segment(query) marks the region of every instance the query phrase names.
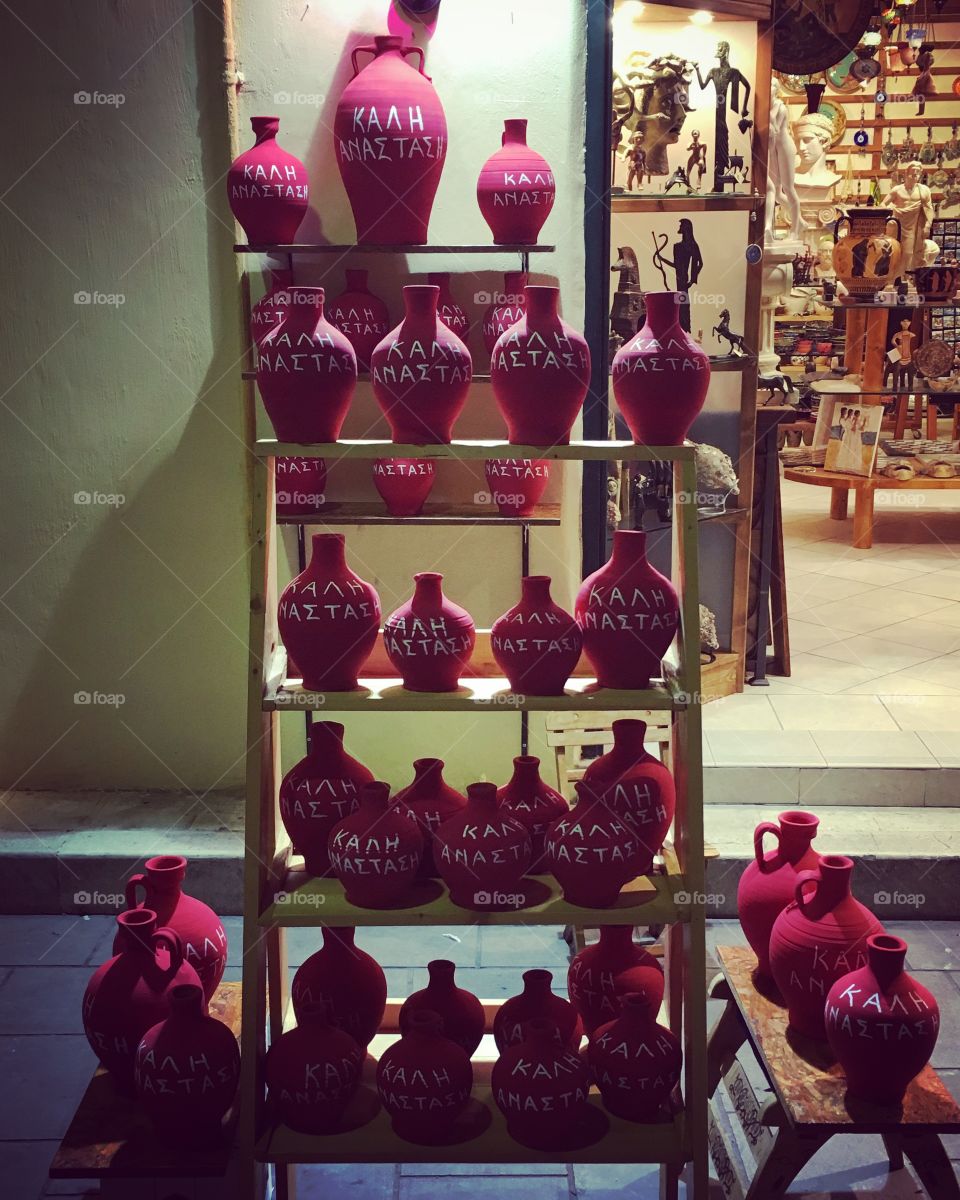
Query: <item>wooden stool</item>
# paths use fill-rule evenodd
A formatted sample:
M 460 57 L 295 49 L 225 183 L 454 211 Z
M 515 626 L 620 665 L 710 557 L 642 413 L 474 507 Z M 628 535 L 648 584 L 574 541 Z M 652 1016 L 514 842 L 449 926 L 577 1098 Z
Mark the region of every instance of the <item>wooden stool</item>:
M 856 1116 L 845 1105 L 846 1083 L 843 1073 L 826 1046 L 806 1039 L 803 1057 L 788 1042 L 786 1008 L 758 992 L 751 977 L 757 959 L 748 947 L 717 947 L 722 974 L 711 984 L 710 998 L 727 1000 L 725 1008 L 707 1041 L 708 1093 L 711 1097 L 710 1140 L 711 1155 L 727 1196 L 737 1200 L 778 1200 L 810 1159 L 833 1135 L 881 1134 L 892 1171 L 902 1168 L 906 1156 L 933 1200 L 960 1200 L 960 1187 L 939 1135 L 960 1132 L 960 1109 L 930 1064 L 909 1086 L 901 1110 L 859 1102 Z M 727 1119 L 715 1093 L 722 1080 L 757 1166 L 751 1181 L 730 1135 L 723 1129 Z M 767 1088 L 758 1096 L 735 1055 L 747 1040 L 766 1076 Z

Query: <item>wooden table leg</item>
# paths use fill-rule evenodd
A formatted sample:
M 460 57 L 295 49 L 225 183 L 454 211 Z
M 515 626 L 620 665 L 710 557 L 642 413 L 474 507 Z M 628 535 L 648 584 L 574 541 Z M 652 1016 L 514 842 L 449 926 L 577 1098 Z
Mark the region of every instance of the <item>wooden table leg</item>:
M 960 1183 L 939 1136 L 930 1132 L 910 1133 L 907 1128 L 900 1131 L 902 1151 L 911 1164 L 932 1200 L 958 1200 L 960 1196 Z
M 890 1172 L 904 1169 L 904 1159 L 899 1132 L 881 1134 L 881 1136 L 888 1158 Z
M 779 1200 L 796 1177 L 808 1162 L 829 1139 L 831 1135 L 820 1133 L 803 1133 L 786 1126 L 777 1130 L 773 1140 L 758 1163 L 758 1168 L 744 1200 Z
M 867 549 L 872 548 L 874 513 L 875 488 L 867 484 L 856 489 L 854 516 L 854 523 L 852 548 Z
M 707 1040 L 707 1096 L 713 1096 L 720 1081 L 731 1066 L 739 1048 L 748 1039 L 746 1026 L 734 999 L 729 997 L 724 1009 L 710 1033 Z M 711 998 L 716 999 L 722 998 L 715 981 L 710 993 Z
M 681 1168 L 674 1164 L 667 1163 L 660 1166 L 660 1187 L 659 1192 L 660 1200 L 678 1200 L 679 1191 L 678 1187 L 681 1174 Z
M 835 487 L 831 489 L 830 510 L 830 517 L 835 520 L 846 520 L 848 513 L 848 505 L 849 489 L 844 487 Z

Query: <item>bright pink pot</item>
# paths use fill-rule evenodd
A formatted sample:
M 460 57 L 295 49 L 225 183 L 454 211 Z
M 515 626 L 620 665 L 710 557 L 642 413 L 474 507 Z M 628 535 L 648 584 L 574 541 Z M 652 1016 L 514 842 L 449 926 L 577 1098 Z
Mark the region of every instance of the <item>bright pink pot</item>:
M 460 812 L 466 806 L 466 797 L 447 784 L 443 778 L 444 761 L 434 758 L 416 759 L 413 764 L 415 775 L 414 781 L 395 795 L 395 803 L 418 827 L 424 839 L 424 850 L 420 872 L 421 876 L 434 877 L 438 874 L 434 858 L 433 835 L 443 822 Z
M 412 598 L 391 614 L 384 623 L 383 638 L 388 657 L 401 676 L 405 689 L 421 692 L 448 692 L 457 690 L 459 677 L 468 663 L 476 641 L 474 622 L 467 611 L 446 598 L 442 591 L 442 575 L 431 571 L 415 574 L 415 589 Z
M 497 244 L 534 244 L 553 207 L 556 190 L 553 172 L 544 158 L 528 146 L 526 139 L 527 121 L 523 119 L 505 120 L 501 148 L 488 159 L 481 170 L 477 187 L 478 204 Z
M 379 1029 L 386 1008 L 387 988 L 384 971 L 371 956 L 355 945 L 355 928 L 324 926 L 322 930 L 322 947 L 304 961 L 295 974 L 292 986 L 292 1000 L 298 1024 L 309 1018 L 308 1004 L 323 1004 L 331 1024 L 347 1032 L 363 1046 L 367 1046 Z
M 439 318 L 466 346 L 470 329 L 470 322 L 467 312 L 454 296 L 451 289 L 451 274 L 447 272 L 432 272 L 427 274 L 427 284 L 439 287 L 438 310 Z
M 560 696 L 581 655 L 582 635 L 576 620 L 553 601 L 550 594 L 550 578 L 546 576 L 526 576 L 521 579 L 521 601 L 497 619 L 491 628 L 491 652 L 515 693 L 539 696 Z
M 487 353 L 491 355 L 498 338 L 522 318 L 525 304 L 525 289 L 529 281 L 529 275 L 524 272 L 507 272 L 504 276 L 504 285 L 502 293 L 496 294 L 483 316 L 481 326 L 484 345 Z
M 329 321 L 347 337 L 355 351 L 359 370 L 368 371 L 373 351 L 388 332 L 391 326 L 387 307 L 383 300 L 372 293 L 367 286 L 368 270 L 347 268 L 346 273 L 346 289 L 329 304 Z
M 514 817 L 525 826 L 530 834 L 533 852 L 530 869 L 534 872 L 545 872 L 549 869 L 544 860 L 544 840 L 548 829 L 554 821 L 569 812 L 567 803 L 561 794 L 543 781 L 540 775 L 540 758 L 530 755 L 524 755 L 513 758 L 513 773 L 508 783 L 497 791 L 499 809 Z
M 345 563 L 345 537 L 341 534 L 314 534 L 311 539 L 312 551 L 309 565 L 285 589 L 280 598 L 278 609 L 278 627 L 285 646 L 302 674 L 305 689 L 320 691 L 352 691 L 358 687 L 358 672 L 372 650 L 378 636 L 381 612 L 379 598 L 374 588 L 359 578 Z
M 309 186 L 306 169 L 301 161 L 281 147 L 276 140 L 279 129 L 279 118 L 270 116 L 251 117 L 251 123 L 256 140 L 254 146 L 239 156 L 230 167 L 227 177 L 228 198 L 232 213 L 245 232 L 249 244 L 258 246 L 292 244 L 308 206 Z
M 523 1030 L 528 1021 L 535 1019 L 547 1020 L 553 1027 L 556 1040 L 562 1045 L 575 1052 L 579 1048 L 583 1031 L 579 1015 L 571 1003 L 552 992 L 552 973 L 544 969 L 530 969 L 523 973 L 523 991 L 507 1000 L 497 1009 L 493 1025 L 493 1033 L 499 1053 L 523 1042 Z
M 643 992 L 649 999 L 651 1013 L 656 1014 L 662 1002 L 664 990 L 663 970 L 658 960 L 643 948 L 633 943 L 633 926 L 601 925 L 598 942 L 587 946 L 576 955 L 569 967 L 567 981 L 570 1000 L 581 1016 L 585 1031 L 590 1034 L 600 1026 L 615 1019 L 620 1014 L 622 998 L 630 992 Z
M 293 271 L 285 269 L 274 269 L 269 271 L 269 285 L 265 295 L 251 308 L 250 327 L 251 340 L 257 348 L 273 326 L 279 324 L 288 311 L 288 307 L 285 301 L 289 299 L 288 290 L 292 283 Z
M 374 460 L 372 470 L 374 484 L 385 504 L 390 515 L 400 517 L 415 516 L 419 514 L 435 482 L 436 470 L 434 462 L 428 459 L 387 458 Z
M 331 869 L 343 885 L 347 901 L 361 908 L 391 908 L 402 902 L 418 875 L 423 852 L 423 838 L 418 828 L 389 798 L 389 784 L 376 781 L 362 785 L 359 808 L 332 828 L 328 844 Z
M 475 783 L 467 787 L 467 803 L 463 810 L 445 821 L 435 833 L 434 850 L 437 868 L 448 887 L 453 903 L 471 910 L 496 910 L 517 908 L 522 879 L 532 860 L 532 844 L 529 832 L 524 824 L 499 808 L 496 785 L 490 783 Z
M 548 485 L 550 470 L 548 460 L 516 459 L 486 459 L 484 465 L 486 479 L 491 499 L 503 516 L 520 517 L 533 515 Z
M 276 512 L 278 517 L 288 517 L 312 515 L 322 508 L 326 501 L 327 470 L 325 460 L 319 457 L 278 456 L 275 460 Z
M 392 1044 L 380 1058 L 377 1070 L 377 1085 L 382 1105 L 391 1117 L 394 1132 L 403 1139 L 416 1143 L 429 1145 L 443 1142 L 470 1099 L 473 1081 L 473 1071 L 469 1056 L 463 1048 L 442 1034 L 442 1021 L 439 1015 L 428 1010 L 413 1013 L 400 1040 Z
M 606 1108 L 611 1114 L 636 1122 L 652 1121 L 663 1116 L 672 1093 L 678 1085 L 682 1064 L 682 1052 L 679 1040 L 670 1030 L 657 1023 L 648 997 L 641 993 L 628 993 L 623 997 L 620 1017 L 596 1030 L 590 1039 L 588 1058 Z
M 373 45 L 357 46 L 352 52 L 353 77 L 341 95 L 334 118 L 334 144 L 337 163 L 353 210 L 358 242 L 389 245 L 427 243 L 430 213 L 440 180 L 447 149 L 447 127 L 442 105 L 429 77 L 423 73 L 424 52 L 417 47 L 403 45 L 402 37 L 378 36 Z M 359 57 L 371 53 L 375 57 L 361 69 Z M 417 67 L 411 66 L 407 56 L 418 56 Z
M 476 1051 L 483 1037 L 485 1022 L 484 1008 L 475 995 L 455 984 L 455 964 L 449 960 L 432 960 L 427 966 L 429 981 L 427 987 L 410 995 L 402 1005 L 399 1014 L 399 1026 L 402 1033 L 411 1028 L 411 1019 L 415 1014 L 426 1010 L 436 1013 L 441 1018 L 443 1035 L 455 1042 L 470 1056 Z
M 569 903 L 591 908 L 609 908 L 614 905 L 624 885 L 639 876 L 649 873 L 653 856 L 642 843 L 636 831 L 604 802 L 602 797 L 581 781 L 576 786 L 577 802 L 572 809 L 553 822 L 546 833 L 544 844 L 544 864 L 561 885 L 564 897 Z
M 555 1027 L 548 1019 L 534 1018 L 525 1024 L 522 1041 L 503 1050 L 491 1073 L 491 1086 L 495 1102 L 506 1118 L 508 1133 L 519 1143 L 533 1149 L 556 1151 L 566 1147 L 584 1114 L 589 1094 L 590 1074 L 587 1064 L 578 1054 L 557 1041 Z

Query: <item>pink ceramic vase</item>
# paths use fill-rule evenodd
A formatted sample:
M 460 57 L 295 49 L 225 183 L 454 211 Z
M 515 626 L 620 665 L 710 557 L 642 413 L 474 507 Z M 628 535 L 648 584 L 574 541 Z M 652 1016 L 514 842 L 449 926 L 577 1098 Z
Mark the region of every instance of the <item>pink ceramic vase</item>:
M 550 472 L 548 460 L 516 459 L 486 459 L 484 466 L 490 499 L 497 507 L 501 515 L 511 517 L 532 516 L 548 485 Z
M 329 305 L 329 321 L 347 337 L 355 351 L 359 370 L 368 371 L 373 351 L 390 329 L 389 313 L 383 300 L 372 293 L 367 286 L 368 270 L 346 268 L 346 289 Z
M 416 823 L 424 839 L 424 850 L 420 872 L 421 876 L 433 877 L 438 874 L 434 858 L 433 835 L 443 822 L 460 812 L 466 806 L 466 797 L 447 784 L 443 778 L 444 761 L 433 758 L 422 758 L 414 761 L 415 778 L 411 784 L 396 794 L 395 801 L 397 807 Z
M 473 1083 L 473 1071 L 469 1056 L 463 1048 L 443 1034 L 441 1017 L 428 1009 L 412 1014 L 401 1039 L 389 1047 L 380 1058 L 377 1069 L 377 1086 L 382 1105 L 391 1118 L 393 1130 L 401 1138 L 419 1144 L 443 1144 L 469 1102 Z
M 383 638 L 388 657 L 401 676 L 405 689 L 421 692 L 448 692 L 457 690 L 459 677 L 469 661 L 476 639 L 474 622 L 466 610 L 447 599 L 442 592 L 442 575 L 431 571 L 415 574 L 415 590 L 411 599 L 391 614 L 384 623 Z
M 390 514 L 401 518 L 419 515 L 435 481 L 436 471 L 434 461 L 427 459 L 387 458 L 374 460 L 372 471 L 374 484 Z
M 546 576 L 526 576 L 521 580 L 521 601 L 497 619 L 491 628 L 491 652 L 515 693 L 539 696 L 562 696 L 568 679 L 579 661 L 582 649 L 582 634 L 575 618 L 554 603 L 550 594 L 550 578 Z
M 642 993 L 627 993 L 622 999 L 620 1016 L 596 1030 L 590 1040 L 588 1059 L 601 1094 L 605 1108 L 614 1115 L 636 1122 L 651 1122 L 665 1115 L 671 1096 L 679 1082 L 682 1060 L 681 1042 L 672 1031 L 656 1022 L 650 998 Z
M 630 992 L 642 992 L 648 997 L 652 1015 L 658 1011 L 663 999 L 664 987 L 663 971 L 659 961 L 643 948 L 633 942 L 633 926 L 601 925 L 598 942 L 587 946 L 576 955 L 568 970 L 568 992 L 571 1002 L 580 1014 L 585 1031 L 590 1034 L 600 1026 L 615 1019 L 620 1014 L 622 998 Z
M 501 148 L 487 160 L 481 171 L 477 187 L 478 204 L 492 232 L 496 244 L 534 245 L 554 203 L 556 190 L 553 172 L 544 158 L 529 147 L 526 140 L 527 123 L 526 119 L 508 119 L 504 123 Z
M 251 341 L 257 348 L 273 326 L 279 324 L 288 311 L 287 300 L 289 299 L 288 290 L 292 283 L 293 271 L 286 269 L 271 269 L 269 273 L 269 281 L 267 290 L 264 295 L 251 309 L 250 326 Z
M 490 783 L 475 783 L 467 787 L 467 803 L 463 810 L 446 820 L 435 833 L 434 842 L 435 861 L 441 876 L 449 889 L 452 902 L 464 908 L 475 910 L 515 909 L 522 904 L 521 882 L 532 860 L 532 844 L 529 832 L 524 824 L 499 808 L 496 785 Z
M 552 989 L 552 973 L 544 969 L 530 969 L 523 973 L 523 991 L 507 1000 L 497 1009 L 493 1025 L 493 1032 L 498 1050 L 502 1053 L 508 1047 L 520 1044 L 523 1040 L 523 1030 L 529 1020 L 537 1018 L 546 1020 L 554 1027 L 554 1035 L 559 1043 L 574 1051 L 578 1050 L 582 1037 L 582 1024 L 576 1010 L 570 1002 L 555 994 Z
M 557 1040 L 555 1027 L 548 1019 L 534 1018 L 525 1024 L 522 1041 L 503 1050 L 491 1073 L 491 1086 L 495 1102 L 506 1118 L 508 1132 L 514 1140 L 529 1148 L 548 1151 L 559 1151 L 567 1146 L 584 1114 L 589 1094 L 590 1074 L 588 1065 L 580 1056 Z
M 530 755 L 524 755 L 513 758 L 513 773 L 508 783 L 496 791 L 500 810 L 514 817 L 526 827 L 530 835 L 533 853 L 530 869 L 534 872 L 543 872 L 549 869 L 544 860 L 544 841 L 547 830 L 555 820 L 568 813 L 568 806 L 562 795 L 543 781 L 540 775 L 540 758 Z
M 363 1046 L 367 1046 L 379 1029 L 386 1008 L 387 986 L 383 970 L 371 956 L 355 945 L 355 928 L 324 926 L 322 930 L 322 946 L 302 963 L 295 973 L 292 986 L 292 1000 L 298 1025 L 309 1019 L 309 1005 L 321 1004 L 332 1024 L 348 1033 Z
M 306 169 L 301 161 L 281 148 L 276 140 L 279 129 L 279 117 L 259 116 L 250 119 L 256 140 L 254 146 L 239 156 L 230 167 L 227 177 L 228 198 L 232 213 L 245 232 L 249 245 L 256 246 L 292 244 L 308 205 L 309 187 Z
M 642 843 L 635 830 L 604 802 L 603 798 L 581 781 L 576 785 L 577 803 L 550 825 L 544 840 L 544 865 L 560 883 L 565 900 L 578 906 L 604 909 L 613 907 L 624 885 L 639 876 L 650 872 L 653 856 Z
M 507 272 L 504 276 L 503 292 L 494 295 L 492 302 L 484 313 L 481 326 L 485 349 L 488 354 L 492 354 L 495 345 L 500 336 L 521 319 L 524 310 L 525 298 L 524 292 L 530 278 L 526 272 Z
M 441 322 L 446 325 L 466 346 L 470 329 L 470 322 L 466 311 L 453 295 L 451 288 L 451 274 L 447 272 L 432 272 L 427 274 L 427 284 L 439 287 L 438 308 L 438 315 Z
M 314 515 L 326 504 L 326 492 L 327 474 L 325 460 L 317 457 L 277 456 L 275 460 L 276 513 L 278 518 L 291 518 Z
M 477 1049 L 482 1039 L 485 1025 L 485 1014 L 483 1006 L 475 995 L 455 984 L 456 965 L 451 960 L 433 960 L 427 964 L 429 983 L 426 987 L 410 995 L 402 1005 L 399 1014 L 399 1026 L 402 1033 L 411 1027 L 411 1018 L 417 1013 L 426 1010 L 434 1012 L 441 1017 L 443 1035 L 458 1044 L 471 1057 Z
M 418 828 L 389 798 L 389 784 L 375 781 L 362 785 L 358 810 L 344 818 L 331 829 L 328 844 L 331 868 L 344 887 L 347 902 L 362 908 L 391 908 L 402 902 L 418 876 L 423 852 L 423 838 Z

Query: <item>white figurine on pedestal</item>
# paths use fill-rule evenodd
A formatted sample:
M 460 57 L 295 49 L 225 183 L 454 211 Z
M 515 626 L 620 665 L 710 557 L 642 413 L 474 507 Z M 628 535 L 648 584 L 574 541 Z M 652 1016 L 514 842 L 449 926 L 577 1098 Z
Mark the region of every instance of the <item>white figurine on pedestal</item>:
M 788 109 L 780 95 L 779 83 L 774 77 L 771 81 L 771 101 L 769 125 L 765 244 L 772 245 L 775 240 L 775 223 L 777 202 L 784 206 L 790 227 L 789 239 L 796 242 L 808 226 L 801 216 L 800 203 L 796 187 L 796 149 L 791 135 Z
M 900 221 L 902 257 L 900 267 L 902 273 L 923 265 L 926 236 L 934 216 L 931 188 L 921 182 L 923 167 L 919 161 L 911 161 L 903 169 L 903 182 L 894 186 L 887 197 L 887 203 Z

